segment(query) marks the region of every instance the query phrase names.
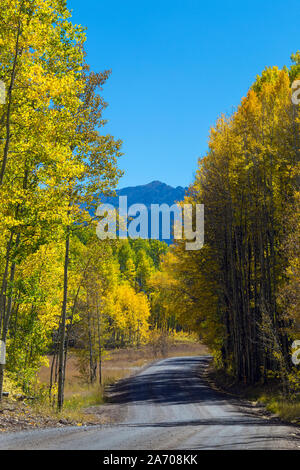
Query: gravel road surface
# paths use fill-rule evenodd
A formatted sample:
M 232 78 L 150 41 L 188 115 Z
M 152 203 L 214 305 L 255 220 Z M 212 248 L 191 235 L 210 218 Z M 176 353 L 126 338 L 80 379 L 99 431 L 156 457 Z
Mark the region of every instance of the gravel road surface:
M 0 435 L 0 449 L 47 450 L 51 449 L 66 450 L 203 450 L 250 449 L 300 449 L 300 437 L 297 428 L 284 425 L 276 420 L 258 416 L 247 404 L 241 407 L 232 399 L 211 389 L 200 376 L 209 364 L 210 358 L 202 355 L 202 357 L 183 357 L 166 359 L 152 365 L 136 376 L 120 383 L 115 396 L 115 406 L 120 406 L 122 422 L 113 425 L 93 426 L 84 428 L 72 427 L 47 429 Z

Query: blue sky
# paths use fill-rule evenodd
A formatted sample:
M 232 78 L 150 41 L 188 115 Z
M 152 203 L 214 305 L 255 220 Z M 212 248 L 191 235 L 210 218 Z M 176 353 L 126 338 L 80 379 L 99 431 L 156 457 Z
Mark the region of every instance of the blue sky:
M 120 166 L 125 172 L 119 186 L 133 186 L 159 180 L 174 186 L 187 186 L 192 182 L 199 156 L 205 155 L 210 128 L 221 113 L 230 113 L 238 104 L 255 78 L 266 66 L 290 64 L 290 54 L 300 48 L 299 33 L 300 0 L 205 1 L 196 0 L 68 0 L 68 5 L 73 11 L 73 22 L 87 26 L 87 41 L 88 61 L 96 72 L 112 68 L 112 75 L 104 88 L 104 98 L 109 104 L 104 117 L 109 120 L 105 130 L 124 141 L 123 150 L 125 154 L 120 161 Z

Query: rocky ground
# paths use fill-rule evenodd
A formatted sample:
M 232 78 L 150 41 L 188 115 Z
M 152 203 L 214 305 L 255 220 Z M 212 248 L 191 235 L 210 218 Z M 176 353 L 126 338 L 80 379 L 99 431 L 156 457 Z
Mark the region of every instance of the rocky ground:
M 77 419 L 72 417 L 55 415 L 55 413 L 52 415 L 46 411 L 39 411 L 29 404 L 24 401 L 20 402 L 15 401 L 4 398 L 1 406 L 0 404 L 0 433 L 11 432 L 16 432 L 26 430 L 38 429 L 55 427 L 55 428 L 71 426 L 81 426 L 105 424 L 109 422 L 109 409 L 106 409 L 106 405 L 99 407 L 95 407 L 95 410 L 91 407 L 82 413 Z
M 17 431 L 35 428 L 52 427 L 62 426 L 69 424 L 63 420 L 53 418 L 53 417 L 40 414 L 34 411 L 31 406 L 27 405 L 25 402 L 23 403 L 14 402 L 5 398 L 4 397 L 2 406 L 0 408 L 0 432 L 8 432 Z

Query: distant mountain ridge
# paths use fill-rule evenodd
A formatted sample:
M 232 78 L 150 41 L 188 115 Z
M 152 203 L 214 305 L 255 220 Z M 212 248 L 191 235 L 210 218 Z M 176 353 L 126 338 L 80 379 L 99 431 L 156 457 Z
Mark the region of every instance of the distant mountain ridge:
M 113 205 L 114 207 L 118 207 L 118 196 L 127 196 L 128 200 L 128 207 L 134 204 L 144 204 L 148 208 L 150 208 L 151 204 L 167 204 L 171 206 L 176 202 L 183 200 L 188 188 L 186 188 L 179 186 L 175 188 L 159 181 L 154 181 L 148 184 L 132 187 L 126 187 L 116 191 L 116 197 L 104 197 L 102 201 L 104 203 Z

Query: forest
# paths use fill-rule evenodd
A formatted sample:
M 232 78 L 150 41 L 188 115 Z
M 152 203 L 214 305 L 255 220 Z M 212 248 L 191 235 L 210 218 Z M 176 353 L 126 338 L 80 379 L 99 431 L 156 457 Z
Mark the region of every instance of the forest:
M 292 55 L 293 64 L 290 69 L 267 68 L 258 76 L 245 97 L 231 116 L 222 115 L 211 129 L 208 154 L 200 160 L 194 183 L 190 186 L 186 201 L 195 204 L 205 204 L 205 244 L 202 250 L 194 253 L 186 252 L 182 242 L 176 243 L 167 255 L 162 274 L 165 282 L 160 294 L 171 307 L 179 313 L 180 322 L 198 332 L 199 336 L 212 350 L 217 367 L 226 371 L 235 381 L 250 385 L 274 379 L 279 381 L 284 395 L 292 397 L 298 394 L 300 383 L 299 369 L 292 359 L 293 343 L 299 339 L 300 288 L 299 279 L 300 270 L 299 255 L 299 154 L 300 148 L 299 121 L 299 105 L 293 103 L 293 86 L 300 73 L 300 52 Z
M 0 79 L 6 86 L 5 102 L 0 107 L 0 337 L 5 358 L 0 365 L 0 402 L 7 386 L 17 387 L 30 396 L 37 390 L 38 372 L 43 364 L 49 365 L 50 377 L 47 392 L 54 407 L 63 409 L 66 367 L 69 351 L 75 349 L 85 367 L 88 382 L 102 384 L 101 367 L 107 350 L 137 348 L 152 341 L 153 335 L 194 334 L 212 353 L 215 367 L 226 372 L 237 382 L 249 385 L 277 380 L 284 396 L 296 397 L 300 387 L 299 369 L 292 361 L 293 343 L 300 339 L 299 166 L 300 140 L 300 107 L 292 101 L 292 85 L 300 76 L 300 52 L 293 53 L 291 67 L 270 67 L 261 72 L 232 115 L 222 115 L 211 129 L 208 154 L 199 159 L 197 173 L 182 204 L 205 204 L 205 245 L 200 251 L 186 251 L 185 240 L 177 241 L 171 246 L 157 240 L 99 240 L 96 235 L 97 217 L 93 216 L 103 197 L 111 196 L 118 186 L 123 162 L 122 141 L 105 132 L 103 87 L 110 75 L 110 70 L 94 71 L 88 65 L 85 51 L 86 33 L 84 27 L 73 24 L 65 0 L 0 0 Z

